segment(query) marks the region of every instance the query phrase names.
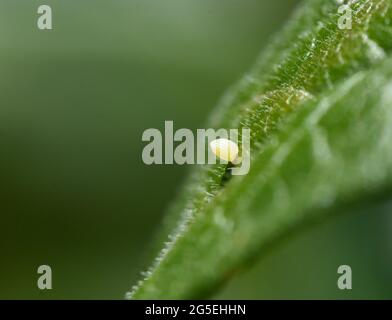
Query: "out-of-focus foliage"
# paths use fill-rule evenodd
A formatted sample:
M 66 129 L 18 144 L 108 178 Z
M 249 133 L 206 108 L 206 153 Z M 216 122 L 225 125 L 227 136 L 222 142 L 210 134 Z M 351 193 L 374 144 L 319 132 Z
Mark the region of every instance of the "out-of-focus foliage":
M 0 0 L 0 244 L 0 298 L 71 299 L 123 298 L 124 293 L 139 276 L 141 261 L 149 240 L 159 225 L 166 206 L 176 193 L 187 168 L 178 166 L 147 166 L 141 161 L 143 131 L 148 128 L 162 128 L 164 120 L 174 120 L 176 127 L 201 128 L 208 114 L 225 88 L 240 77 L 292 9 L 296 0 L 261 1 L 257 0 L 110 0 L 45 0 Z M 53 272 L 53 290 L 43 291 L 37 289 L 37 267 L 43 264 L 51 265 Z M 50 5 L 53 12 L 53 31 L 42 31 L 37 28 L 37 8 L 43 4 Z

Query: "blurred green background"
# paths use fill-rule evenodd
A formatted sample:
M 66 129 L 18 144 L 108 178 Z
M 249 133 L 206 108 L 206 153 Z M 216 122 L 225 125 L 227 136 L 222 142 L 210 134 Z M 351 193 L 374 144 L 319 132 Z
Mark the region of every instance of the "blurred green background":
M 165 120 L 173 120 L 176 128 L 202 128 L 208 115 L 224 91 L 251 66 L 258 54 L 289 16 L 297 0 L 165 0 L 102 0 L 68 1 L 2 0 L 0 4 L 0 246 L 0 298 L 68 299 L 120 299 L 139 277 L 139 271 L 145 268 L 144 254 L 167 206 L 175 196 L 189 168 L 177 166 L 147 166 L 142 163 L 142 131 L 151 127 L 163 129 Z M 256 265 L 233 279 L 215 298 L 392 298 L 392 204 L 383 204 L 371 212 L 361 211 L 330 219 L 282 242 Z M 41 31 L 36 27 L 37 9 L 42 3 L 52 6 L 54 31 Z M 337 290 L 337 267 L 347 263 L 353 268 L 353 291 Z M 49 264 L 53 271 L 53 290 L 39 291 L 36 286 L 38 265 Z

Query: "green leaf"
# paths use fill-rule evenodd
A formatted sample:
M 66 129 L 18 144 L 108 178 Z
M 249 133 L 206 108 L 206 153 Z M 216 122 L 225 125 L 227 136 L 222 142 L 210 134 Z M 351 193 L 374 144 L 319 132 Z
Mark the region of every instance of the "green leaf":
M 225 95 L 209 122 L 209 126 L 215 128 L 251 128 L 251 169 L 248 175 L 233 177 L 225 183 L 226 165 L 216 165 L 197 168 L 169 213 L 159 239 L 171 232 L 169 239 L 153 265 L 127 297 L 139 299 L 179 299 L 204 297 L 251 260 L 263 254 L 270 245 L 295 227 L 313 219 L 335 212 L 340 212 L 339 208 L 387 194 L 392 185 L 392 102 L 392 60 L 388 57 L 392 48 L 392 28 L 390 24 L 392 13 L 389 0 L 364 0 L 348 4 L 352 10 L 352 30 L 340 30 L 338 26 L 338 2 L 321 0 L 307 0 L 297 11 L 284 30 L 261 56 L 251 72 Z

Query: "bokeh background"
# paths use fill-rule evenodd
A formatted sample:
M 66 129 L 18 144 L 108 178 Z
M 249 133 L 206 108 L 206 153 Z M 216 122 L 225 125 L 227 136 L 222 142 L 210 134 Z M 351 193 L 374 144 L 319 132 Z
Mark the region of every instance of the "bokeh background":
M 145 252 L 167 206 L 175 196 L 189 168 L 178 166 L 147 166 L 142 163 L 142 131 L 151 127 L 163 129 L 165 120 L 174 120 L 176 128 L 202 128 L 208 115 L 224 91 L 250 67 L 261 50 L 285 21 L 296 4 L 297 0 L 86 0 L 82 1 L 72 0 L 0 0 L 0 298 L 5 299 L 120 299 L 139 277 L 139 271 L 146 267 Z M 275 247 L 258 263 L 229 282 L 215 298 L 392 298 L 392 204 L 385 203 L 372 210 L 361 210 L 330 219 L 287 239 Z M 40 31 L 37 27 L 37 7 L 48 3 L 53 9 L 54 31 Z M 53 290 L 40 292 L 36 286 L 38 265 L 49 264 L 53 271 Z M 353 268 L 353 291 L 337 290 L 337 267 L 347 263 Z

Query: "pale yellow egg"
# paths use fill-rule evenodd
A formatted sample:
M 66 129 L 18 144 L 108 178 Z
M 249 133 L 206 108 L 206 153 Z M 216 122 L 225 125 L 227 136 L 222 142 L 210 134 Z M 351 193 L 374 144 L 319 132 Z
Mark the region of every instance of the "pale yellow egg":
M 210 142 L 210 147 L 212 151 L 216 156 L 217 157 L 227 162 L 233 162 L 237 159 L 239 151 L 238 145 L 234 142 L 230 140 L 222 138 L 218 139 L 217 139 Z

